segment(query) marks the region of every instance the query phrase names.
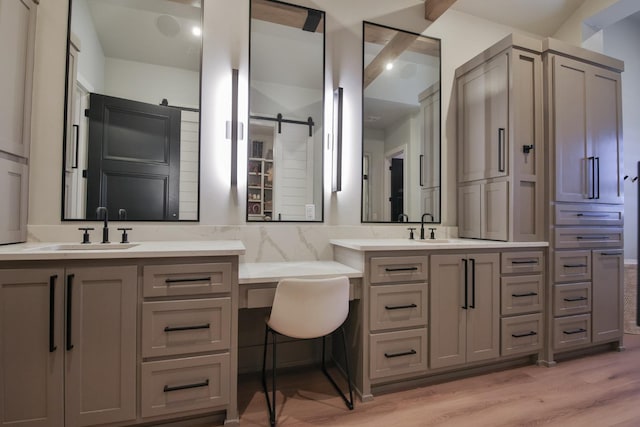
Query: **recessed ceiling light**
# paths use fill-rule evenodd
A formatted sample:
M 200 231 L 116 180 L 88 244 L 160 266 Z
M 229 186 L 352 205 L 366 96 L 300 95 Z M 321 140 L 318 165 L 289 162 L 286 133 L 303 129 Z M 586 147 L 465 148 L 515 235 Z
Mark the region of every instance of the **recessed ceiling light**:
M 392 62 L 388 62 L 386 65 L 386 70 L 391 70 L 393 68 L 393 64 Z
M 156 20 L 156 26 L 160 32 L 164 36 L 172 38 L 177 36 L 180 31 L 180 25 L 176 18 L 170 15 L 163 14 L 158 16 Z
M 201 36 L 202 32 L 201 28 L 197 26 L 194 26 L 192 29 L 192 34 L 197 37 Z

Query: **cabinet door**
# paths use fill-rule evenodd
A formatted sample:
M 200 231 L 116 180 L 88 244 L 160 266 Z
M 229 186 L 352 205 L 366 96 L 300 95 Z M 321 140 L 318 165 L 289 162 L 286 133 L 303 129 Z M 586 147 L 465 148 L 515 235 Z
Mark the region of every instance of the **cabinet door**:
M 462 182 L 486 178 L 506 176 L 507 172 L 508 98 L 508 54 L 504 53 L 459 78 L 457 84 L 459 109 L 458 114 L 459 118 L 458 127 L 460 142 L 459 148 L 460 164 L 460 173 L 459 178 Z
M 591 154 L 594 164 L 593 178 L 595 182 L 595 196 L 594 202 L 601 203 L 623 203 L 623 180 L 621 174 L 622 145 L 621 136 L 622 110 L 620 77 L 618 73 L 592 66 L 593 71 L 589 81 L 589 118 L 591 145 Z
M 0 93 L 2 97 L 0 104 L 0 151 L 5 151 L 21 157 L 28 157 L 29 152 L 31 103 L 32 83 L 33 59 L 37 5 L 31 0 L 18 1 L 14 0 L 0 0 L 0 67 Z
M 500 313 L 500 271 L 499 254 L 468 254 L 468 271 L 469 305 L 466 321 L 466 362 L 472 362 L 499 357 L 500 343 L 499 319 Z
M 459 236 L 469 238 L 481 238 L 481 199 L 482 195 L 481 190 L 481 184 L 472 184 L 470 185 L 460 186 L 458 190 L 458 214 Z
M 132 420 L 136 417 L 136 335 L 137 266 L 118 266 L 114 267 L 83 267 L 68 269 L 66 273 L 67 312 L 66 349 L 66 426 L 82 426 Z
M 0 157 L 0 194 L 2 195 L 3 201 L 0 206 L 0 244 L 22 242 L 26 241 L 27 204 L 28 196 L 28 167 L 26 164 L 5 159 Z
M 461 308 L 465 305 L 465 271 L 463 263 L 464 255 L 437 255 L 431 255 L 430 296 L 429 348 L 430 356 L 430 368 L 434 369 L 461 364 L 465 363 L 466 347 L 466 317 L 468 309 Z
M 587 188 L 591 184 L 587 182 L 589 163 L 587 122 L 588 112 L 587 102 L 588 66 L 580 62 L 555 55 L 552 59 L 552 80 L 551 109 L 553 113 L 549 124 L 553 130 L 553 139 L 555 143 L 555 161 L 556 189 L 555 200 L 571 202 L 583 202 L 588 200 Z
M 622 250 L 594 250 L 592 256 L 593 275 L 592 282 L 592 342 L 596 343 L 615 340 L 621 338 L 623 333 L 623 313 L 624 307 L 623 284 L 623 275 L 624 263 Z
M 63 271 L 59 269 L 27 269 L 23 270 L 0 270 L 0 385 L 0 426 L 55 427 L 64 425 L 63 404 L 63 366 L 64 352 L 62 331 L 63 327 L 63 285 Z
M 507 181 L 487 183 L 482 185 L 481 212 L 481 237 L 484 239 L 498 240 L 507 241 L 509 228 L 509 208 L 508 185 Z

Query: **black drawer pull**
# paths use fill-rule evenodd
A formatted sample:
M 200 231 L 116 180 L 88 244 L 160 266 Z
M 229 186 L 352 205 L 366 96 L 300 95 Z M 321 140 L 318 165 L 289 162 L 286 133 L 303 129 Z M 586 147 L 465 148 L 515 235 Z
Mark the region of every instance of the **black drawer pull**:
M 580 328 L 576 329 L 567 331 L 563 331 L 564 334 L 569 335 L 581 333 L 587 332 L 587 330 L 583 328 Z
M 166 281 L 164 282 L 168 284 L 172 283 L 176 283 L 195 282 L 206 282 L 211 280 L 210 276 L 206 277 L 194 278 L 190 278 L 169 279 L 164 280 Z
M 188 326 L 170 327 L 168 326 L 164 328 L 164 332 L 184 331 L 189 330 L 191 330 L 210 329 L 210 325 L 208 322 L 207 324 Z
M 49 353 L 56 351 L 57 347 L 55 343 L 55 290 L 57 275 L 51 275 L 49 281 Z
M 412 267 L 407 267 L 389 268 L 385 268 L 385 271 L 389 272 L 408 271 L 417 271 L 418 269 L 418 267 L 414 267 L 416 266 Z
M 72 334 L 72 309 L 73 305 L 72 302 L 73 288 L 73 284 L 74 274 L 69 274 L 67 277 L 67 286 L 66 295 L 67 299 L 66 316 L 66 350 L 69 351 L 74 348 L 72 341 L 73 332 Z
M 538 264 L 538 260 L 514 260 L 510 262 L 513 264 Z
M 621 255 L 621 252 L 602 252 L 601 255 L 604 256 L 614 256 Z
M 417 353 L 415 350 L 411 349 L 411 350 L 403 352 L 395 353 L 386 353 L 385 351 L 384 356 L 387 358 L 392 358 L 405 356 L 412 355 L 418 354 Z
M 175 391 L 187 389 L 205 387 L 209 385 L 209 381 L 207 378 L 207 380 L 197 383 L 183 385 L 177 386 L 171 386 L 165 385 L 163 390 L 165 393 Z
M 563 267 L 568 268 L 580 268 L 587 267 L 587 264 L 564 264 Z
M 512 337 L 517 338 L 525 337 L 529 336 L 533 336 L 537 335 L 537 332 L 533 331 L 530 331 L 530 332 L 518 334 L 512 334 Z
M 415 304 L 407 304 L 409 305 L 405 305 L 391 306 L 385 305 L 385 309 L 388 310 L 395 310 L 413 308 L 417 308 L 417 305 Z
M 609 216 L 608 214 L 587 213 L 586 213 L 579 213 L 575 215 L 578 217 L 586 217 L 601 218 L 605 218 Z
M 588 299 L 587 297 L 581 296 L 577 296 L 579 297 L 574 297 L 564 298 L 564 301 L 569 302 L 583 301 Z
M 526 293 L 516 294 L 512 294 L 512 298 L 513 297 L 517 298 L 522 297 L 536 296 L 539 295 L 535 292 L 528 292 Z
M 610 236 L 595 236 L 591 235 L 593 236 L 576 236 L 576 239 L 579 240 L 606 240 L 610 239 Z

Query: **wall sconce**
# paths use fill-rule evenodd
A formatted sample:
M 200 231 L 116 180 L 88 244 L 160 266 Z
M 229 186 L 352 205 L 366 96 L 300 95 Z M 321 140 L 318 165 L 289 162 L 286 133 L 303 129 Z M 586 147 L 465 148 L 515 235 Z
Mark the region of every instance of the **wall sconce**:
M 333 130 L 332 135 L 333 139 L 332 150 L 332 192 L 336 192 L 341 191 L 341 183 L 342 179 L 341 175 L 342 169 L 342 136 L 343 100 L 343 87 L 339 87 L 334 90 L 333 103 Z
M 232 78 L 231 121 L 226 121 L 226 138 L 231 140 L 231 177 L 230 181 L 232 187 L 237 185 L 237 173 L 238 151 L 238 140 L 243 138 L 243 130 L 242 123 L 238 123 L 238 87 L 239 69 L 232 69 Z

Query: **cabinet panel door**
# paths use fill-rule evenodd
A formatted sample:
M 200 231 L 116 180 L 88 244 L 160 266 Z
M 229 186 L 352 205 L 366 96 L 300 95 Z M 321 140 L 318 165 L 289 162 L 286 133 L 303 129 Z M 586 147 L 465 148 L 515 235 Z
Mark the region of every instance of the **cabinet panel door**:
M 114 267 L 80 267 L 67 270 L 66 280 L 67 303 L 72 309 L 67 315 L 67 329 L 66 356 L 66 420 L 68 426 L 82 426 L 132 420 L 136 417 L 136 334 L 137 266 L 118 266 Z
M 482 195 L 481 190 L 481 184 L 472 184 L 458 187 L 458 212 L 459 236 L 469 238 L 481 238 L 481 199 Z
M 594 202 L 603 203 L 623 203 L 623 180 L 621 175 L 622 143 L 621 133 L 622 111 L 620 80 L 620 74 L 608 70 L 592 67 L 594 71 L 590 78 L 589 119 L 591 143 L 591 156 L 594 157 L 595 167 L 594 176 L 596 189 Z
M 485 239 L 507 241 L 509 232 L 509 193 L 507 181 L 482 184 L 481 213 L 481 237 Z
M 571 202 L 583 202 L 587 200 L 587 186 L 588 158 L 588 144 L 587 121 L 588 115 L 587 96 L 588 72 L 589 66 L 583 63 L 566 58 L 556 56 L 552 58 L 553 64 L 551 106 L 552 116 L 550 125 L 554 133 L 553 138 L 555 142 L 555 157 L 556 189 L 555 200 Z
M 434 369 L 461 364 L 465 363 L 466 345 L 466 314 L 468 310 L 462 309 L 465 304 L 464 286 L 465 282 L 463 261 L 464 255 L 431 255 L 430 296 L 429 346 L 430 358 L 430 368 Z
M 26 241 L 27 231 L 26 232 L 27 212 L 28 186 L 28 166 L 22 163 L 0 158 L 0 194 L 2 194 L 3 202 L 0 207 L 0 244 L 22 242 Z
M 622 250 L 594 250 L 592 258 L 593 271 L 592 288 L 592 342 L 596 343 L 614 340 L 622 337 L 623 331 L 623 313 L 624 307 L 623 284 L 623 275 L 624 263 Z
M 472 254 L 468 255 L 469 269 L 469 308 L 467 312 L 466 329 L 467 350 L 466 348 L 467 363 L 499 357 L 500 343 L 499 319 L 500 311 L 500 271 L 499 254 Z
M 62 302 L 63 288 L 63 271 L 59 269 L 31 269 L 27 270 L 0 270 L 0 426 L 59 427 L 64 426 L 63 401 L 63 368 L 64 352 L 62 332 L 63 328 Z

